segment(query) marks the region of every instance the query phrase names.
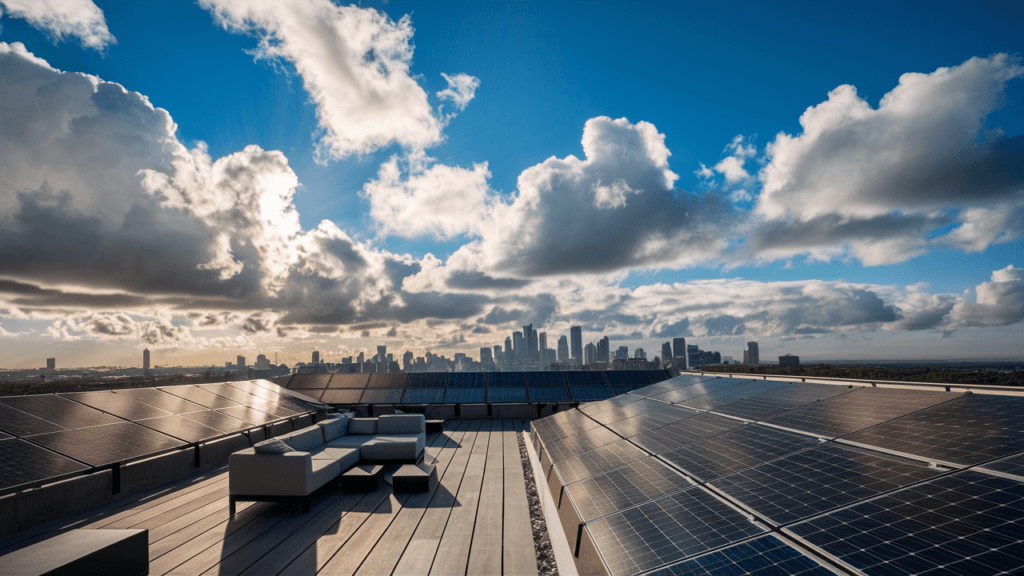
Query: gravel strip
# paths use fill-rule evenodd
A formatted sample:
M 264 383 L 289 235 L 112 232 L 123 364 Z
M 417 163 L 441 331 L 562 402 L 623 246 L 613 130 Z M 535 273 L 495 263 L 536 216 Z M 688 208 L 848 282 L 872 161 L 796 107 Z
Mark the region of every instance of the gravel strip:
M 538 572 L 540 576 L 558 576 L 558 571 L 541 504 L 529 456 L 524 443 L 524 434 L 520 431 L 517 436 L 524 474 L 531 517 L 531 522 L 536 554 Z

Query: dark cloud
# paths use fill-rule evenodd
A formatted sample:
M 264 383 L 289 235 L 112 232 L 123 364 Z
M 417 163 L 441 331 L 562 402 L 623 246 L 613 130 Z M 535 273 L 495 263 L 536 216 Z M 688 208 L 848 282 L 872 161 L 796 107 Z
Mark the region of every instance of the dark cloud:
M 690 320 L 685 318 L 677 322 L 665 325 L 659 330 L 652 332 L 652 337 L 657 338 L 664 338 L 685 337 L 692 336 L 692 332 L 689 330 Z
M 511 278 L 495 278 L 481 272 L 475 271 L 455 271 L 450 274 L 446 281 L 448 286 L 455 289 L 470 290 L 485 290 L 489 289 L 510 290 L 519 289 L 529 285 L 531 281 Z
M 740 319 L 730 315 L 722 315 L 716 317 L 708 318 L 703 321 L 708 336 L 742 335 L 745 330 L 745 323 Z

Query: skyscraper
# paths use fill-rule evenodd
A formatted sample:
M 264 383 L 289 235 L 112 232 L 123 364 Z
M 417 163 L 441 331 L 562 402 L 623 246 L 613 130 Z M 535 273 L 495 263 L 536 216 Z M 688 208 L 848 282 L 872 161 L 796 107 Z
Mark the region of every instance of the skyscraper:
M 533 328 L 532 324 L 523 327 L 523 337 L 526 348 L 526 352 L 524 355 L 520 355 L 520 360 L 523 362 L 537 362 L 539 358 L 538 353 L 538 339 L 537 331 Z
M 749 354 L 749 364 L 755 365 L 759 364 L 759 359 L 758 342 L 749 342 L 747 343 Z
M 597 347 L 597 362 L 610 362 L 610 343 L 609 339 L 606 335 L 598 342 Z
M 244 356 L 243 356 L 238 355 L 236 359 L 236 364 L 237 368 L 241 369 L 246 367 L 246 361 Z
M 491 348 L 487 347 L 480 347 L 480 363 L 493 363 L 492 352 Z
M 673 339 L 673 356 L 676 360 L 676 364 L 678 369 L 684 370 L 688 368 L 689 364 L 687 360 L 688 356 L 685 338 L 678 337 Z
M 548 348 L 547 343 L 547 336 L 546 332 L 542 332 L 538 334 L 539 350 L 542 352 Z
M 565 362 L 569 360 L 569 352 L 568 341 L 566 336 L 563 335 L 559 337 L 558 343 L 557 360 L 559 362 Z
M 662 346 L 662 355 L 661 359 L 664 366 L 671 363 L 673 357 L 671 343 L 666 341 Z
M 598 351 L 597 347 L 592 343 L 588 343 L 585 348 L 584 356 L 584 364 L 592 364 L 597 362 Z
M 523 333 L 517 331 L 513 333 L 513 348 L 512 363 L 522 363 L 527 361 L 528 357 Z
M 573 326 L 570 328 L 571 348 L 571 358 L 578 364 L 584 364 L 582 338 L 582 330 L 580 326 Z
M 150 370 L 150 352 L 147 347 L 143 352 L 143 370 Z
M 377 348 L 377 362 L 383 362 L 387 361 L 386 345 L 378 345 Z
M 510 364 L 514 363 L 514 351 L 511 337 L 506 337 L 504 345 L 503 356 L 503 360 L 505 364 Z
M 312 364 L 319 364 L 320 362 L 320 358 L 319 351 L 313 351 L 312 354 Z

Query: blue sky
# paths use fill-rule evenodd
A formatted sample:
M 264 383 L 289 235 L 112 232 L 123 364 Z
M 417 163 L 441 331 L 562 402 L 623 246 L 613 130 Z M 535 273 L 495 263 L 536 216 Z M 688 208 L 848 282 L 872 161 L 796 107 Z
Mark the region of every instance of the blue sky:
M 56 354 L 64 365 L 135 364 L 143 346 L 159 351 L 157 363 L 218 363 L 237 354 L 278 353 L 291 364 L 318 348 L 333 360 L 387 342 L 389 349 L 453 353 L 501 343 L 516 326 L 532 322 L 555 339 L 579 322 L 589 342 L 608 333 L 615 342 L 656 352 L 673 335 L 737 357 L 745 340 L 761 341 L 762 358 L 788 352 L 810 359 L 1018 357 L 1024 316 L 1024 189 L 1021 176 L 1024 88 L 1018 3 L 737 3 L 538 3 L 398 2 L 333 5 L 328 2 L 80 2 L 57 12 L 12 0 L 0 0 L 4 84 L 0 172 L 0 260 L 0 367 L 31 367 Z M 32 218 L 52 221 L 56 235 Z

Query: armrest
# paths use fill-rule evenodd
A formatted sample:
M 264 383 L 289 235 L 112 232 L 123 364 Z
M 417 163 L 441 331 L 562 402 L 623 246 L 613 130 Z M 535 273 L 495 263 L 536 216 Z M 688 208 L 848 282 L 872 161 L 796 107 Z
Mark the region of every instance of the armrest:
M 307 484 L 313 473 L 312 459 L 309 453 L 296 451 L 280 454 L 256 454 L 249 449 L 232 454 L 229 459 L 229 493 L 247 495 L 305 495 L 307 491 Z

